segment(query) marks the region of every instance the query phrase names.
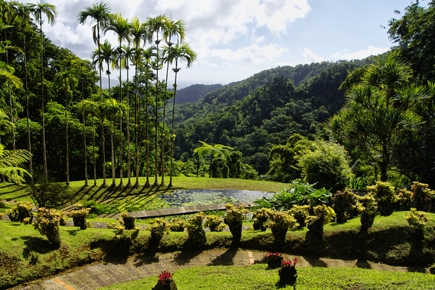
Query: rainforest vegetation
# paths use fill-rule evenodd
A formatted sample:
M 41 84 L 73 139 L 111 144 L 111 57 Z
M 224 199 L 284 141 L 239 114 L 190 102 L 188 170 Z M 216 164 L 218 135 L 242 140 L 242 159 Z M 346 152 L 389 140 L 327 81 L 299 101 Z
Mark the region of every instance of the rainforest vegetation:
M 2 170 L 2 177 L 13 180 L 18 175 L 40 181 L 61 181 L 84 180 L 85 185 L 96 184 L 96 178 L 104 178 L 104 185 L 119 185 L 115 178 L 127 177 L 127 185 L 139 185 L 139 176 L 147 176 L 147 181 L 140 186 L 150 186 L 148 177 L 154 176 L 155 183 L 172 186 L 172 175 L 203 176 L 230 178 L 263 179 L 285 182 L 300 178 L 333 189 L 348 187 L 361 188 L 378 180 L 390 181 L 399 186 L 408 185 L 415 180 L 435 185 L 434 69 L 435 57 L 431 48 L 435 45 L 432 33 L 435 27 L 435 1 L 422 8 L 417 0 L 389 22 L 388 37 L 396 44 L 388 53 L 361 60 L 316 63 L 293 66 L 281 66 L 260 72 L 245 80 L 224 85 L 195 85 L 182 89 L 177 89 L 177 78 L 195 62 L 196 54 L 185 41 L 185 28 L 182 20 L 171 20 L 165 15 L 147 18 L 143 23 L 137 17 L 126 19 L 102 2 L 83 9 L 77 16 L 78 23 L 89 26 L 89 33 L 94 36 L 95 49 L 90 56 L 91 61 L 80 59 L 69 50 L 55 45 L 44 34 L 44 25 L 51 25 L 57 16 L 56 7 L 48 3 L 31 4 L 0 0 L 0 106 L 2 155 L 23 150 L 33 155 L 20 165 L 27 170 Z M 119 41 L 111 44 L 104 36 L 113 32 Z M 102 77 L 107 77 L 109 86 L 102 88 Z M 110 78 L 118 78 L 119 85 L 111 86 Z M 119 76 L 110 75 L 114 69 L 119 69 Z M 1 165 L 11 169 L 11 164 Z

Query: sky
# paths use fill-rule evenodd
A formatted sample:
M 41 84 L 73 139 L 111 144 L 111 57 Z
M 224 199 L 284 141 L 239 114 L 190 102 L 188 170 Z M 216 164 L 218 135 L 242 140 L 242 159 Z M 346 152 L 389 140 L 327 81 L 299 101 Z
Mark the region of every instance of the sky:
M 195 84 L 226 84 L 245 79 L 262 70 L 288 65 L 292 66 L 314 62 L 359 59 L 385 52 L 395 45 L 387 38 L 388 22 L 393 18 L 401 18 L 394 10 L 403 11 L 414 1 L 406 0 L 235 0 L 103 0 L 109 5 L 112 13 L 121 13 L 123 17 L 130 19 L 136 15 L 143 23 L 149 17 L 165 14 L 175 20 L 182 20 L 186 27 L 186 41 L 197 54 L 197 58 L 190 68 L 186 68 L 185 64 L 181 64 L 182 68 L 178 75 L 179 87 Z M 46 0 L 57 7 L 58 16 L 53 26 L 44 23 L 43 29 L 46 35 L 55 44 L 69 49 L 81 58 L 89 59 L 95 47 L 92 38 L 91 21 L 82 25 L 77 22 L 78 13 L 98 2 L 94 0 Z M 110 40 L 113 46 L 117 45 L 116 37 L 111 31 L 102 38 Z M 421 0 L 421 4 L 426 6 L 427 0 Z M 38 0 L 28 0 L 25 2 L 38 2 Z

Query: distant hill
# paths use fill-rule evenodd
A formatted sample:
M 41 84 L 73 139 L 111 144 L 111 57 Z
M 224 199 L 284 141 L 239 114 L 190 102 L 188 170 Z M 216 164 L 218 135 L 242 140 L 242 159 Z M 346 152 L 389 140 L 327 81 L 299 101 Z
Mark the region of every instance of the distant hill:
M 193 103 L 197 102 L 201 99 L 208 93 L 212 91 L 216 90 L 222 87 L 222 85 L 220 84 L 207 85 L 201 84 L 195 84 L 179 90 L 177 90 L 176 100 L 177 104 Z
M 175 158 L 184 160 L 192 156 L 193 149 L 199 145 L 199 141 L 204 141 L 210 144 L 222 144 L 230 146 L 243 153 L 243 161 L 253 166 L 261 175 L 268 171 L 268 155 L 272 146 L 285 143 L 288 137 L 297 132 L 312 139 L 316 135 L 321 135 L 323 130 L 323 123 L 340 109 L 345 101 L 344 90 L 338 89 L 349 73 L 355 69 L 371 63 L 373 58 L 368 58 L 363 60 L 315 63 L 295 66 L 283 66 L 263 71 L 244 80 L 226 85 L 208 93 L 196 102 L 178 105 L 176 112 L 176 124 Z

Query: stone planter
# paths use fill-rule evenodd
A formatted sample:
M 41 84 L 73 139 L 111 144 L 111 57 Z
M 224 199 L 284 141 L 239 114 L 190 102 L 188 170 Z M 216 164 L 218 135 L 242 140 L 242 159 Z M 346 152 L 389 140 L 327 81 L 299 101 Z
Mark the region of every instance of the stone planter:
M 369 214 L 362 212 L 360 218 L 361 223 L 361 227 L 364 229 L 368 229 L 369 228 L 373 225 L 375 217 L 375 214 Z
M 73 222 L 75 227 L 76 226 L 80 227 L 81 230 L 85 230 L 87 227 L 86 217 L 82 216 L 76 216 L 78 217 L 73 217 Z
M 165 279 L 163 284 L 160 280 L 156 285 L 156 286 L 151 289 L 154 290 L 177 290 L 177 287 L 174 280 L 172 279 Z
M 135 228 L 135 219 L 132 217 L 123 217 L 124 226 L 126 230 L 131 230 Z
M 233 237 L 233 243 L 237 243 L 240 242 L 242 233 L 242 223 L 233 223 L 228 225 L 231 233 Z
M 46 236 L 50 243 L 57 248 L 59 248 L 61 244 L 61 239 L 59 231 L 56 225 L 49 223 L 46 228 L 45 233 L 46 231 Z
M 295 266 L 290 266 L 288 267 L 283 267 L 278 271 L 279 277 L 279 283 L 282 285 L 296 285 L 297 273 Z
M 281 267 L 281 265 L 283 258 L 281 255 L 271 255 L 266 257 L 266 261 L 268 265 L 269 268 L 277 268 Z

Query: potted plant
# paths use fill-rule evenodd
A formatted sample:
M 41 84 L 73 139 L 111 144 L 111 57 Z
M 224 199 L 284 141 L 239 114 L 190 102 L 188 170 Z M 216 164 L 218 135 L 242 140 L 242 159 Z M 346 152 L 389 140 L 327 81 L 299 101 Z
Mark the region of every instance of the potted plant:
M 281 264 L 281 268 L 278 272 L 279 274 L 279 283 L 282 285 L 293 285 L 293 287 L 296 283 L 297 278 L 297 274 L 296 267 L 297 261 L 296 257 L 293 261 L 289 260 L 290 261 L 282 261 Z
M 167 271 L 163 271 L 158 277 L 158 281 L 156 285 L 151 289 L 156 290 L 177 290 L 177 287 L 174 280 L 173 279 L 173 274 Z
M 222 218 L 218 216 L 214 215 L 207 215 L 206 218 L 205 227 L 207 227 L 209 228 L 211 232 L 221 232 L 225 226 L 222 222 L 223 222 Z
M 268 265 L 269 268 L 277 268 L 281 266 L 281 262 L 283 261 L 283 258 L 280 252 L 268 252 L 266 255 L 266 261 Z
M 388 182 L 376 182 L 376 184 L 372 186 L 368 186 L 367 188 L 369 191 L 375 198 L 378 204 L 378 208 L 381 216 L 388 216 L 392 214 L 394 210 L 394 205 L 397 201 L 395 192 L 394 187 Z
M 74 226 L 79 226 L 81 230 L 85 230 L 87 227 L 86 217 L 89 215 L 90 209 L 91 208 L 86 208 L 81 204 L 75 204 L 74 208 L 69 214 L 73 219 Z
M 287 212 L 295 218 L 298 224 L 297 228 L 302 228 L 306 226 L 306 221 L 309 215 L 310 205 L 295 205 Z
M 201 246 L 205 244 L 206 242 L 206 237 L 205 232 L 203 226 L 203 222 L 206 216 L 203 212 L 199 212 L 189 218 L 187 228 L 189 239 L 189 240 L 193 245 L 197 246 Z
M 40 234 L 45 235 L 51 244 L 57 248 L 59 248 L 61 244 L 61 239 L 59 231 L 59 225 L 61 213 L 54 209 L 39 208 L 37 212 L 36 219 L 33 224 L 34 228 L 40 232 Z
M 17 221 L 23 224 L 24 220 L 24 219 L 28 218 L 31 219 L 32 217 L 32 210 L 33 206 L 30 202 L 24 201 L 17 201 L 16 205 L 6 212 L 6 213 L 9 217 L 11 221 Z
M 370 194 L 366 194 L 365 196 L 359 197 L 358 196 L 357 207 L 358 211 L 360 214 L 361 228 L 362 230 L 366 230 L 372 226 L 374 221 L 377 209 L 377 203 L 374 197 Z
M 294 227 L 297 223 L 295 218 L 287 213 L 284 212 L 274 211 L 270 213 L 269 219 L 266 224 L 266 226 L 270 228 L 274 237 L 275 243 L 279 245 L 280 245 L 284 244 L 286 236 L 288 229 Z
M 237 243 L 241 240 L 242 230 L 242 223 L 244 219 L 246 214 L 248 211 L 241 205 L 238 207 L 232 204 L 228 204 L 226 205 L 227 213 L 224 219 L 225 224 L 227 224 L 233 237 L 233 243 Z
M 254 230 L 258 230 L 265 231 L 267 227 L 266 228 L 265 224 L 267 221 L 271 212 L 271 210 L 267 208 L 263 208 L 256 210 L 253 214 L 253 226 Z

